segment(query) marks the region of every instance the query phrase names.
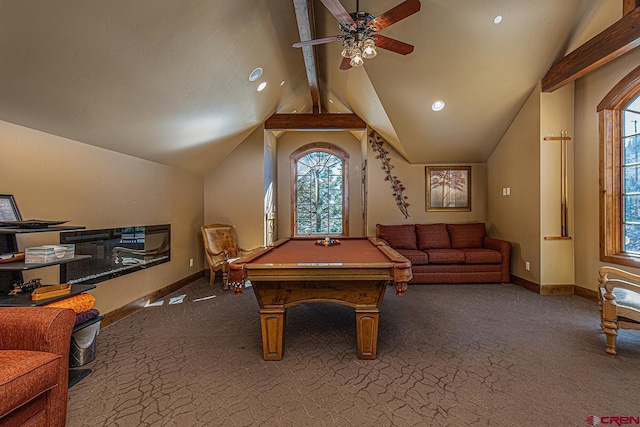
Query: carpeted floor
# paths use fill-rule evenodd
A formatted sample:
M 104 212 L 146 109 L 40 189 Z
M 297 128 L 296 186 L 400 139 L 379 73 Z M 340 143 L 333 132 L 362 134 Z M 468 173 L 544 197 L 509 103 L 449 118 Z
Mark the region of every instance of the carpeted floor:
M 97 359 L 88 365 L 95 371 L 69 391 L 68 426 L 480 426 L 587 426 L 587 417 L 640 416 L 640 332 L 620 331 L 617 357 L 607 356 L 596 303 L 577 296 L 542 296 L 515 285 L 414 285 L 400 298 L 389 288 L 381 309 L 377 360 L 359 360 L 356 356 L 354 311 L 347 307 L 325 304 L 304 305 L 288 309 L 284 360 L 266 363 L 262 358 L 258 305 L 250 288 L 241 298 L 210 285 L 202 278 L 171 296 L 186 295 L 182 303 L 169 304 L 168 296 L 163 305 L 146 308 L 103 329 L 97 339 Z

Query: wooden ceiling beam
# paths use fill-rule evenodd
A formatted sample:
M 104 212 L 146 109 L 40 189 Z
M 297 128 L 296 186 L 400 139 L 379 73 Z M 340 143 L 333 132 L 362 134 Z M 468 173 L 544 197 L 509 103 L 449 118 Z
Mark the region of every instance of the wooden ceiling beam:
M 639 7 L 640 7 L 640 0 L 623 0 L 623 15 L 626 15 L 631 12 L 635 9 Z
M 552 92 L 568 83 L 577 79 L 622 55 L 640 45 L 640 8 L 636 7 L 618 21 L 573 51 L 567 55 L 551 67 L 542 80 L 542 92 Z
M 319 70 L 316 50 L 316 46 L 301 46 L 309 86 L 311 95 L 312 105 L 312 110 L 315 114 L 319 114 L 321 110 L 319 90 L 318 82 Z M 312 0 L 293 0 L 300 38 L 301 41 L 311 40 L 315 38 L 315 27 L 314 22 Z
M 265 130 L 362 130 L 366 129 L 366 123 L 359 117 L 355 114 L 339 113 L 328 114 L 328 112 L 323 114 L 274 114 L 265 121 Z

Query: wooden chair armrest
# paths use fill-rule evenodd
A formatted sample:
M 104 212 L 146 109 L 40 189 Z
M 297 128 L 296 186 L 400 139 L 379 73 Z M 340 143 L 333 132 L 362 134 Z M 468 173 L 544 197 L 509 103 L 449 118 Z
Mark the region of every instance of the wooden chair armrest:
M 640 294 L 640 285 L 626 281 L 622 280 L 615 279 L 611 279 L 604 283 L 604 287 L 607 293 L 612 293 L 615 288 L 620 288 Z
M 206 252 L 211 256 L 216 256 L 216 257 L 224 254 L 226 257 L 227 252 L 224 250 L 218 252 L 214 252 L 209 249 L 206 249 Z
M 243 254 L 248 255 L 259 250 L 264 249 L 264 246 L 260 246 L 250 249 L 238 248 L 238 251 Z
M 614 267 L 605 266 L 600 268 L 599 273 L 599 285 L 600 289 L 604 289 L 604 293 L 603 297 L 608 300 L 615 300 L 615 295 L 613 292 L 615 288 L 622 288 L 632 292 L 638 293 L 640 296 L 640 276 Z M 608 277 L 611 275 L 616 277 Z

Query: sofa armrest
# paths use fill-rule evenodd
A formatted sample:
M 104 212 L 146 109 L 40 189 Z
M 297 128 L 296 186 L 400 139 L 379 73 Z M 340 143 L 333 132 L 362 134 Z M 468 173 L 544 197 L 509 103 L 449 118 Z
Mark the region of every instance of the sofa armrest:
M 62 355 L 68 358 L 71 335 L 75 322 L 75 312 L 71 309 L 44 307 L 9 307 L 0 309 L 0 349 L 43 351 Z
M 502 257 L 501 282 L 506 283 L 510 282 L 511 278 L 510 271 L 510 262 L 511 246 L 512 246 L 510 242 L 485 236 L 483 240 L 483 244 L 484 248 L 495 250 L 501 253 Z
M 498 239 L 485 236 L 483 240 L 483 247 L 487 249 L 492 249 L 500 252 L 504 255 L 505 254 L 510 254 L 511 247 L 511 243 L 503 240 Z

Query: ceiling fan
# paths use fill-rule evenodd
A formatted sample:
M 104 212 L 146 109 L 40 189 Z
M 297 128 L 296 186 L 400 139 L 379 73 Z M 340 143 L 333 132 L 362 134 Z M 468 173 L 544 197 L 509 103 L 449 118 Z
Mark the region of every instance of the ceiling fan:
M 352 67 L 358 67 L 363 65 L 365 59 L 373 58 L 377 55 L 376 48 L 380 48 L 404 55 L 411 53 L 415 47 L 411 45 L 376 33 L 377 32 L 419 11 L 421 6 L 420 0 L 406 0 L 395 7 L 376 17 L 369 13 L 359 10 L 359 0 L 356 5 L 357 11 L 349 14 L 338 0 L 320 0 L 338 21 L 340 30 L 342 34 L 330 37 L 296 42 L 292 47 L 299 47 L 317 45 L 341 40 L 343 46 L 342 55 L 343 59 L 339 69 L 346 70 Z

